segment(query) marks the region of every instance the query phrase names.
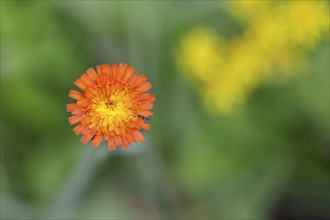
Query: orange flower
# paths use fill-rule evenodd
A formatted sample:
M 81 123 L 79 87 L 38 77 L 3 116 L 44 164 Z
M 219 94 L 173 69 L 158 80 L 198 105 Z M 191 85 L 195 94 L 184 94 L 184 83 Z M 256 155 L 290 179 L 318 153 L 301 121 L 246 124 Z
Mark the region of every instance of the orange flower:
M 91 139 L 93 147 L 98 147 L 104 138 L 108 142 L 108 150 L 115 150 L 117 145 L 121 145 L 125 149 L 134 142 L 140 142 L 144 141 L 144 137 L 139 129 L 150 130 L 150 125 L 142 118 L 154 115 L 151 111 L 156 96 L 145 92 L 152 88 L 145 75 L 134 74 L 135 68 L 122 63 L 118 65 L 116 64 L 111 65 L 107 64 L 97 66 L 97 72 L 91 67 L 73 83 L 82 90 L 82 93 L 71 89 L 68 96 L 75 99 L 76 103 L 67 104 L 67 109 L 73 116 L 69 117 L 69 121 L 71 125 L 79 123 L 73 130 L 76 135 L 83 134 L 80 142 L 87 144 Z

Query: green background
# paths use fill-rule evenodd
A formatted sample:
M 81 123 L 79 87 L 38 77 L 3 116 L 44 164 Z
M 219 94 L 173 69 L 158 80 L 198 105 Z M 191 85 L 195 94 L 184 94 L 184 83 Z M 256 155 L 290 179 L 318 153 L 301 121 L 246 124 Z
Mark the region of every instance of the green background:
M 329 218 L 329 40 L 323 40 L 308 56 L 309 65 L 296 77 L 276 83 L 261 86 L 250 96 L 247 104 L 231 115 L 213 115 L 208 113 L 197 91 L 184 77 L 177 65 L 176 54 L 181 37 L 192 27 L 200 24 L 217 28 L 224 34 L 238 32 L 240 28 L 217 1 L 30 1 L 1 1 L 1 207 L 1 218 L 53 218 L 57 219 L 76 218 L 83 219 L 153 218 L 278 219 Z M 138 73 L 146 74 L 153 86 L 151 91 L 157 98 L 154 109 L 155 115 L 150 121 L 152 130 L 143 133 L 147 140 L 124 151 L 107 152 L 105 144 L 96 150 L 89 145 L 83 145 L 74 134 L 67 120 L 66 104 L 73 102 L 68 96 L 69 90 L 77 88 L 72 84 L 87 68 L 106 63 L 112 64 L 122 62 L 135 66 Z

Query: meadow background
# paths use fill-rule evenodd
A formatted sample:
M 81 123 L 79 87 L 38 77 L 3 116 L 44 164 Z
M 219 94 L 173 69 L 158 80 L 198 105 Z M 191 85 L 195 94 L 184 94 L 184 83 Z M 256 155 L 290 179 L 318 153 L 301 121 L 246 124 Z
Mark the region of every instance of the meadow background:
M 259 13 L 268 2 L 255 2 L 247 8 L 227 1 L 1 1 L 1 210 L 1 219 L 71 219 L 146 219 L 189 219 L 193 218 L 238 219 L 328 219 L 330 202 L 329 179 L 329 38 L 328 23 L 317 25 L 329 18 L 329 5 L 327 1 L 313 1 L 308 3 L 326 5 L 323 12 L 316 11 L 314 15 L 325 15 L 321 17 L 313 17 L 313 6 L 300 13 L 312 21 L 309 26 L 298 19 L 296 38 L 276 38 L 277 26 L 263 25 L 257 22 L 274 20 L 252 15 Z M 153 86 L 151 92 L 156 95 L 155 114 L 151 121 L 151 130 L 144 133 L 147 140 L 128 149 L 108 152 L 104 144 L 98 149 L 81 143 L 69 124 L 65 105 L 73 101 L 68 96 L 69 90 L 75 88 L 72 82 L 88 68 L 99 64 L 124 62 L 136 67 L 138 73 L 146 74 Z M 288 20 L 283 19 L 277 24 L 289 24 Z M 268 7 L 269 13 L 277 13 L 273 7 Z M 294 27 L 284 33 L 296 33 Z

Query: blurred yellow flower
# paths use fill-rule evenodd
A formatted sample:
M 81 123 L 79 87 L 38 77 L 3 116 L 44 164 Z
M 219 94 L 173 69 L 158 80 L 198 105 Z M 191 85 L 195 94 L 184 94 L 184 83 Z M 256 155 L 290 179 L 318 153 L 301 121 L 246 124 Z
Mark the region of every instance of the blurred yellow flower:
M 180 64 L 184 72 L 188 74 L 193 74 L 196 79 L 205 82 L 209 81 L 211 76 L 216 74 L 216 69 L 221 65 L 222 61 L 219 50 L 223 49 L 220 44 L 220 40 L 218 36 L 214 33 L 207 29 L 200 27 L 196 27 L 198 28 L 193 29 L 189 35 L 185 36 L 182 40 L 182 45 L 180 53 L 178 55 L 179 64 Z
M 287 20 L 288 32 L 290 35 L 290 40 L 304 47 L 310 48 L 315 46 L 316 43 L 322 38 L 323 34 L 329 31 L 329 6 L 326 2 L 318 1 L 292 1 L 283 8 L 284 14 L 288 15 L 287 16 Z
M 225 62 L 220 66 L 217 69 L 216 75 L 212 77 L 209 83 L 205 84 L 203 89 L 201 90 L 208 106 L 212 109 L 215 107 L 223 113 L 227 113 L 231 112 L 232 108 L 244 104 L 248 95 L 253 91 L 260 82 L 268 78 L 269 68 L 264 60 L 264 56 L 263 51 L 259 50 L 255 45 L 246 40 L 247 41 L 240 41 L 230 42 L 228 47 L 226 49 L 227 53 L 223 55 L 223 59 Z
M 196 81 L 206 105 L 222 113 L 229 113 L 236 107 L 245 103 L 249 95 L 262 83 L 270 81 L 274 78 L 278 78 L 279 74 L 283 76 L 288 75 L 304 60 L 304 54 L 314 47 L 328 31 L 329 25 L 329 12 L 327 8 L 328 4 L 323 2 L 309 1 L 232 1 L 227 5 L 228 12 L 246 25 L 246 29 L 242 34 L 232 39 L 225 40 L 222 36 L 217 35 L 211 30 L 205 27 L 195 27 L 186 35 L 182 39 L 177 58 L 180 67 L 188 78 Z

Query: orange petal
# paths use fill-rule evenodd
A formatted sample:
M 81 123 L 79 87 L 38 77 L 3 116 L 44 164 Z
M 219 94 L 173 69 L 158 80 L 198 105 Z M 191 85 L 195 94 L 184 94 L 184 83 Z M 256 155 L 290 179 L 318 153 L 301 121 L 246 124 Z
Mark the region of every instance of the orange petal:
M 122 148 L 125 149 L 127 149 L 129 146 L 129 144 L 126 138 L 122 137 L 121 140 L 122 144 Z
M 85 135 L 80 139 L 82 143 L 86 144 L 95 136 L 92 134 L 88 134 L 86 135 Z
M 112 68 L 112 74 L 113 72 L 112 76 L 112 80 L 114 81 L 117 81 L 118 75 L 118 68 L 119 68 L 117 64 L 113 64 L 111 68 Z
M 152 87 L 152 85 L 148 82 L 145 83 L 140 85 L 138 88 L 141 93 L 145 92 L 151 89 Z
M 83 112 L 84 111 L 79 108 L 76 109 L 71 112 L 72 115 L 82 114 Z
M 82 134 L 85 135 L 92 133 L 91 132 L 91 130 L 87 127 L 86 127 L 82 130 Z
M 70 117 L 69 116 L 69 121 L 70 125 L 72 125 L 80 122 L 81 118 L 82 118 L 82 114 L 78 115 L 74 115 Z
M 109 81 L 108 76 L 105 72 L 103 72 L 100 77 L 101 77 L 101 84 L 105 85 L 108 81 Z M 104 89 L 103 92 L 105 92 L 105 89 L 106 88 L 102 87 L 100 88 L 103 89 Z
M 80 79 L 84 82 L 87 87 L 93 86 L 93 83 L 86 73 L 85 73 L 81 75 Z
M 152 112 L 148 111 L 140 110 L 142 111 L 138 111 L 138 115 L 140 115 L 146 117 L 152 116 L 154 114 Z
M 152 95 L 147 98 L 139 101 L 142 103 L 151 103 L 155 101 L 156 101 L 155 96 Z
M 125 135 L 126 139 L 128 140 L 129 144 L 131 144 L 135 141 L 134 140 L 132 136 L 131 133 L 127 132 Z
M 86 127 L 81 124 L 80 124 L 76 126 L 73 130 L 76 135 L 78 135 L 82 133 L 82 132 L 85 128 Z
M 143 119 L 139 118 L 136 123 L 136 126 L 139 128 L 141 128 L 145 130 L 149 130 L 150 128 L 150 124 L 146 123 L 145 123 Z
M 83 115 L 81 119 L 81 123 L 84 125 L 86 125 L 90 123 L 90 117 L 86 115 Z
M 84 95 L 83 94 L 79 92 L 74 90 L 70 90 L 69 93 L 69 97 L 73 98 L 74 99 L 79 100 L 84 99 Z
M 151 94 L 147 93 L 142 93 L 144 94 L 141 94 L 133 100 L 138 102 L 140 101 L 147 102 L 153 102 L 155 101 L 155 97 Z
M 99 95 L 98 89 L 94 87 L 92 87 L 87 91 L 89 92 L 85 94 L 86 99 L 87 98 L 91 98 Z
M 121 139 L 118 135 L 114 135 L 114 140 L 116 144 L 117 145 L 121 145 L 122 144 Z
M 118 79 L 117 77 L 118 81 L 121 81 L 126 69 L 127 65 L 127 64 L 120 63 L 119 65 L 118 72 Z
M 144 137 L 140 131 L 136 129 L 133 129 L 131 133 L 133 138 L 139 143 L 144 141 L 145 138 Z
M 92 146 L 97 147 L 99 146 L 102 141 L 103 137 L 102 135 L 97 135 L 93 140 L 92 142 Z
M 92 120 L 91 121 L 88 125 L 89 128 L 92 129 L 98 129 L 96 128 L 98 125 L 98 121 Z M 83 119 L 82 120 L 83 122 Z
M 71 103 L 66 105 L 66 110 L 67 112 L 71 112 L 78 108 L 78 107 L 75 103 Z
M 132 87 L 136 87 L 147 81 L 147 77 L 146 76 L 142 74 L 143 75 L 140 75 L 138 79 L 135 81 L 131 83 Z
M 106 67 L 104 67 L 106 73 L 108 77 L 108 80 L 111 80 L 112 78 L 113 73 L 112 72 L 111 66 L 108 64 L 107 63 Z
M 95 68 L 90 67 L 92 68 L 87 69 L 86 73 L 87 73 L 90 79 L 95 82 L 96 80 L 97 82 L 98 76 L 95 70 L 93 69 Z
M 111 68 L 109 64 L 104 64 L 102 65 L 98 65 L 97 67 L 97 71 L 99 75 L 100 83 L 102 84 L 106 84 L 106 82 L 110 80 L 110 74 Z
M 72 112 L 70 113 L 74 115 L 78 114 L 82 114 L 83 112 L 83 110 L 78 106 L 74 103 L 70 103 L 72 104 L 68 104 L 66 105 L 67 109 L 67 112 Z
M 108 64 L 104 64 L 102 65 L 98 65 L 97 68 L 97 72 L 100 76 L 102 73 L 106 73 L 107 74 L 111 72 L 111 66 Z
M 116 150 L 116 144 L 113 136 L 109 136 L 108 139 L 108 150 L 111 151 Z
M 126 70 L 122 79 L 123 82 L 128 82 L 132 75 L 133 73 L 134 75 L 135 68 L 131 66 L 128 66 Z
M 132 78 L 130 79 L 129 83 L 131 86 L 138 80 L 140 76 L 136 74 L 133 74 Z
M 87 107 L 90 103 L 85 99 L 81 99 L 83 100 L 79 100 L 77 101 L 77 105 L 81 107 Z
M 81 78 L 78 78 L 74 83 L 77 87 L 84 91 L 87 87 L 87 86 Z
M 153 103 L 148 102 L 146 103 L 141 103 L 139 107 L 141 110 L 148 110 L 152 109 L 154 105 L 153 104 Z

